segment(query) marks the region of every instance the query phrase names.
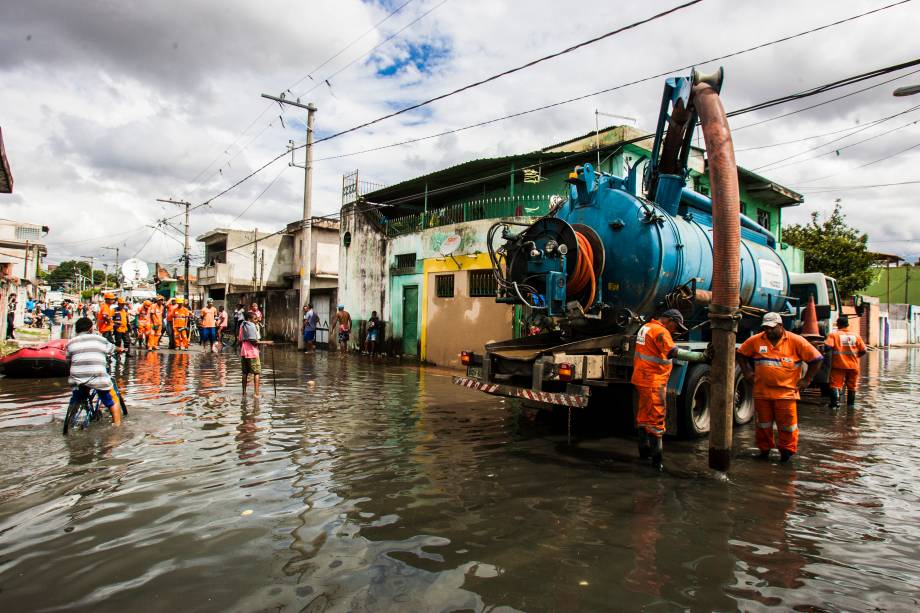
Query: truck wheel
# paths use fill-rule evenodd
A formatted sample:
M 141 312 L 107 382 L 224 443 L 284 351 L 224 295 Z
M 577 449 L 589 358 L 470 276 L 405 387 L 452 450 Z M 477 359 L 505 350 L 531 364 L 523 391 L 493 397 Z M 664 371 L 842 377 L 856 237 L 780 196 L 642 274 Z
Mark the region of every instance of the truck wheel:
M 752 386 L 744 380 L 743 374 L 740 368 L 736 364 L 735 371 L 734 404 L 734 423 L 737 425 L 743 425 L 748 423 L 753 419 L 755 412 Z
M 683 393 L 679 398 L 678 405 L 681 412 L 680 419 L 684 434 L 689 437 L 699 437 L 708 433 L 710 428 L 710 367 L 706 364 L 695 364 L 688 372 Z

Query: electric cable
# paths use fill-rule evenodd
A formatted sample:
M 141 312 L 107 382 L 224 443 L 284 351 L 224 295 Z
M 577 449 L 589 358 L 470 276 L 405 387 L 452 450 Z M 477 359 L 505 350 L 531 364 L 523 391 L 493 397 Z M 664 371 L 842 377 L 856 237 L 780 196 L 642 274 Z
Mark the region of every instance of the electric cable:
M 587 40 L 551 54 L 535 59 L 523 64 L 426 100 L 408 106 L 393 112 L 358 125 L 332 134 L 315 141 L 316 144 L 334 139 L 346 134 L 351 133 L 433 103 L 497 80 L 507 76 L 532 67 L 546 61 L 557 58 L 600 41 L 622 33 L 670 15 L 697 4 L 704 0 L 689 0 L 689 1 L 646 18 L 607 32 L 599 36 Z
M 862 164 L 850 169 L 828 175 L 807 180 L 800 182 L 800 185 L 845 174 L 891 159 L 897 156 L 917 148 L 920 147 L 920 143 L 917 143 L 906 148 L 872 161 Z
M 842 191 L 888 187 L 908 185 L 920 184 L 920 180 L 910 180 L 906 181 L 889 183 L 862 185 L 856 185 L 833 187 L 814 187 L 812 188 L 805 186 L 795 188 L 802 191 L 806 195 L 810 195 L 835 192 Z M 819 190 L 817 191 L 810 191 L 812 190 Z

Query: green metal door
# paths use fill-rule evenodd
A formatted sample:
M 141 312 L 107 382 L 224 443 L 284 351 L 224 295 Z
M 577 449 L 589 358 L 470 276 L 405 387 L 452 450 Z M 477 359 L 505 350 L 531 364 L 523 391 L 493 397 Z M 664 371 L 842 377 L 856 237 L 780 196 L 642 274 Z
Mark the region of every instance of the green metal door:
M 402 323 L 402 351 L 404 355 L 417 355 L 418 351 L 418 312 L 419 308 L 418 297 L 418 286 L 403 286 Z

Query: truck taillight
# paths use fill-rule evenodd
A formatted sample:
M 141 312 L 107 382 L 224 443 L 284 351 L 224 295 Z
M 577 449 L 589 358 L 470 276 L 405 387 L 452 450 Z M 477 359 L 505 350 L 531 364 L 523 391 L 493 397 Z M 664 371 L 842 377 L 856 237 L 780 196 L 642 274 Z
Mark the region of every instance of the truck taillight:
M 472 352 L 462 351 L 460 354 L 460 359 L 462 365 L 469 366 L 472 362 Z
M 561 363 L 557 365 L 557 373 L 559 380 L 564 381 L 571 381 L 574 377 L 575 373 L 575 369 L 573 364 L 565 363 Z

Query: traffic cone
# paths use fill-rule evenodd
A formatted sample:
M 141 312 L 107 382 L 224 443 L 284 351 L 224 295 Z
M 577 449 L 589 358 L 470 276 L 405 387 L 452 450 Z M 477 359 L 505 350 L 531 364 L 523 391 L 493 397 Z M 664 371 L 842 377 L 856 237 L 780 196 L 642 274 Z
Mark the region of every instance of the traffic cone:
M 818 323 L 814 299 L 814 295 L 811 295 L 802 316 L 802 336 L 810 340 L 823 338 L 819 331 Z

